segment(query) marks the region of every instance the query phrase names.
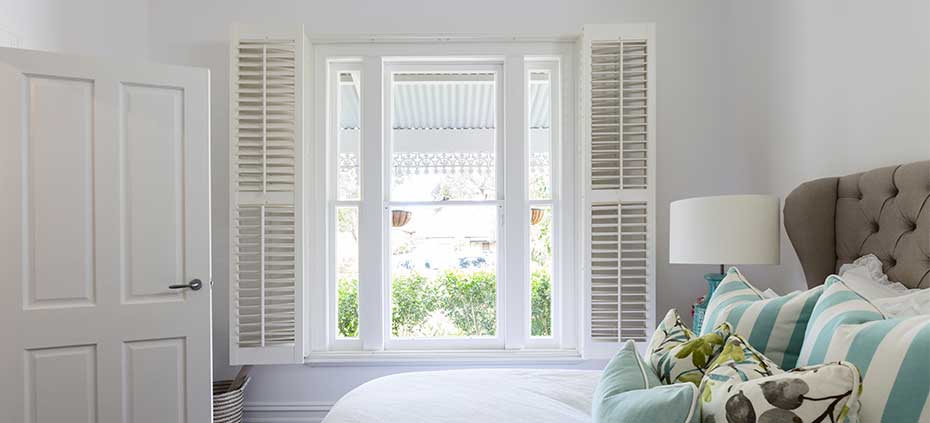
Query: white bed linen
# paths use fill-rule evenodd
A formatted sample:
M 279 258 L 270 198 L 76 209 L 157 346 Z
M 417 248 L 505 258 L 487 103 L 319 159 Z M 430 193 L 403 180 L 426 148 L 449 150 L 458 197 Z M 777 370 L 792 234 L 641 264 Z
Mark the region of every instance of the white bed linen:
M 323 423 L 455 423 L 512 422 L 557 423 L 590 422 L 591 400 L 602 371 L 530 369 L 470 369 L 462 370 L 405 373 L 379 378 L 356 388 L 337 402 L 325 419 Z
M 874 305 L 888 318 L 903 318 L 921 315 L 930 315 L 930 288 L 924 289 L 909 289 L 901 283 L 890 281 L 883 271 L 882 263 L 876 256 L 869 254 L 858 259 L 852 263 L 841 266 L 840 271 L 840 276 L 849 287 Z

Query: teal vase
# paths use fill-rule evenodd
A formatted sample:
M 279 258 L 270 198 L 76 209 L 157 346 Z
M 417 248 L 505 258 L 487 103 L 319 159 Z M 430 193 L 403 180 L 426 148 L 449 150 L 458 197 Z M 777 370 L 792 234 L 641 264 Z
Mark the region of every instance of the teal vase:
M 708 292 L 701 303 L 694 306 L 694 313 L 692 326 L 692 330 L 696 333 L 700 334 L 701 333 L 704 314 L 708 305 L 709 304 L 716 289 L 719 284 L 725 276 L 725 274 L 719 273 L 706 273 L 704 278 L 708 285 Z

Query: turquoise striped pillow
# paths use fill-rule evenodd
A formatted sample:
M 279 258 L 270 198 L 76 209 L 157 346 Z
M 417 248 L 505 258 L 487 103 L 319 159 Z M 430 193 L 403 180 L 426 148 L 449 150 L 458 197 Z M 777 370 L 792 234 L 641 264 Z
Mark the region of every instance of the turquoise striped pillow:
M 733 333 L 745 338 L 753 348 L 757 349 L 783 369 L 791 369 L 796 367 L 808 322 L 815 305 L 824 289 L 820 287 L 775 298 L 765 299 L 759 290 L 752 286 L 736 267 L 731 267 L 714 293 L 705 313 L 705 319 L 702 325 L 702 332 L 718 325 L 723 322 L 728 322 L 733 328 Z
M 856 365 L 862 374 L 863 386 L 860 415 L 863 422 L 930 422 L 930 315 L 905 318 L 885 319 L 880 310 L 852 289 L 839 276 L 829 276 L 826 282 L 824 293 L 815 307 L 802 349 L 799 364 L 805 365 L 844 360 Z

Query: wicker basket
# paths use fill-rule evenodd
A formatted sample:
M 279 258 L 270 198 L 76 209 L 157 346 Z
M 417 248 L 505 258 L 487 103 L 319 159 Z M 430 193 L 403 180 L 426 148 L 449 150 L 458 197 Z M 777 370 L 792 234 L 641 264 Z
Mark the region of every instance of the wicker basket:
M 213 384 L 213 423 L 242 423 L 244 400 L 244 390 L 250 379 L 246 377 L 240 386 L 230 389 L 235 382 L 234 380 L 216 381 Z

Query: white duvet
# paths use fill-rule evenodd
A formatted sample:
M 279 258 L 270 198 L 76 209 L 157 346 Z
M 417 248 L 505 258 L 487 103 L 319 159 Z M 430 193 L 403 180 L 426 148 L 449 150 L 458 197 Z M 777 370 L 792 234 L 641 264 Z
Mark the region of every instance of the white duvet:
M 515 369 L 471 369 L 463 370 L 405 373 L 376 379 L 354 389 L 337 402 L 325 419 L 324 423 L 461 423 L 508 422 L 558 423 L 589 422 L 593 391 L 600 377 L 601 371 L 572 370 Z

